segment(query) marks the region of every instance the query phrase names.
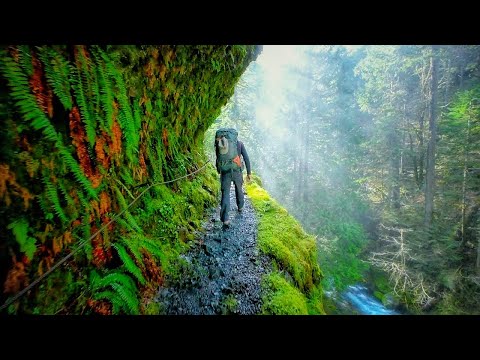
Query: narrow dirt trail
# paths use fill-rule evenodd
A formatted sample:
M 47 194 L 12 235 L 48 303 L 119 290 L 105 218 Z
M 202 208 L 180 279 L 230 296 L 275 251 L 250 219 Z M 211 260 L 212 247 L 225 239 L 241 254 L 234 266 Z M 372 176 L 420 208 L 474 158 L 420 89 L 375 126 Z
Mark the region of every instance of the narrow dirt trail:
M 232 314 L 252 315 L 261 312 L 261 277 L 269 268 L 268 257 L 260 255 L 256 246 L 257 236 L 257 220 L 249 198 L 245 194 L 245 204 L 242 213 L 238 213 L 235 198 L 234 187 L 232 186 L 230 192 L 231 208 L 229 213 L 231 224 L 229 228 L 223 228 L 219 218 L 219 206 L 211 213 L 208 220 L 203 227 L 206 232 L 197 234 L 197 243 L 194 248 L 182 256 L 188 265 L 189 270 L 179 279 L 167 279 L 165 286 L 159 290 L 156 300 L 161 304 L 164 314 L 181 315 L 199 315 Z

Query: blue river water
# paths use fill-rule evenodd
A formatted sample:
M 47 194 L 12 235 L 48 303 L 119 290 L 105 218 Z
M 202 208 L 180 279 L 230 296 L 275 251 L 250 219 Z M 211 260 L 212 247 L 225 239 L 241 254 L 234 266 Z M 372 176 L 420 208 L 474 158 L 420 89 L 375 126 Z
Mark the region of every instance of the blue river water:
M 354 309 L 358 314 L 363 315 L 401 315 L 400 313 L 394 310 L 386 308 L 379 300 L 374 297 L 369 290 L 369 289 L 362 285 L 356 284 L 358 285 L 351 285 L 342 293 L 341 298 L 345 301 L 349 303 L 350 307 Z

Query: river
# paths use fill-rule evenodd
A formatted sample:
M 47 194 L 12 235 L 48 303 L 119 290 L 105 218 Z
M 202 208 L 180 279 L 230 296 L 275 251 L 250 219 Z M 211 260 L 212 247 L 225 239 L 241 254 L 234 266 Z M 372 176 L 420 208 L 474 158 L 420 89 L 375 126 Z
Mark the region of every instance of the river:
M 395 310 L 388 308 L 384 305 L 376 298 L 374 296 L 368 288 L 360 284 L 350 286 L 338 296 L 335 296 L 337 309 L 336 313 L 343 315 L 401 315 L 401 313 Z M 330 291 L 326 296 L 331 296 L 333 295 Z

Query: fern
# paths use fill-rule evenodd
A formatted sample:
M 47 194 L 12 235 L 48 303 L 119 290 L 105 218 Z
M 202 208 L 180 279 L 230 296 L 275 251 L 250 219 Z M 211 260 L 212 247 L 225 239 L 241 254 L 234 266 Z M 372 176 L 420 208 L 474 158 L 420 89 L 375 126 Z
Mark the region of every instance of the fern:
M 93 297 L 95 300 L 99 300 L 104 299 L 112 303 L 113 307 L 112 312 L 114 314 L 119 314 L 121 310 L 125 307 L 124 301 L 122 299 L 116 292 L 108 290 L 104 291 L 102 291 L 94 294 Z
M 121 307 L 127 314 L 139 314 L 139 301 L 137 295 L 138 290 L 134 282 L 130 276 L 121 272 L 115 270 L 102 278 L 94 271 L 92 271 L 91 278 L 91 288 L 94 293 L 101 291 L 108 287 L 110 287 L 114 292 L 105 292 L 107 291 L 100 292 L 100 296 L 110 296 L 106 298 L 114 303 L 117 303 L 117 307 Z M 122 302 L 120 305 L 119 297 Z
M 39 205 L 44 215 L 45 219 L 50 220 L 51 220 L 54 218 L 54 214 L 50 211 L 51 206 L 50 208 L 46 203 L 46 200 L 45 200 L 43 195 L 38 195 L 37 197 Z
M 29 226 L 28 221 L 24 218 L 20 218 L 11 223 L 6 227 L 12 231 L 18 244 L 19 244 L 21 252 L 25 252 L 26 256 L 31 260 L 36 250 L 36 239 L 28 236 L 28 232 Z
M 168 264 L 168 259 L 165 254 L 162 248 L 158 243 L 153 240 L 146 237 L 145 236 L 143 243 L 142 242 L 142 247 L 146 250 L 153 256 L 159 260 L 163 267 L 164 266 Z
M 157 240 L 153 239 L 141 234 L 136 233 L 131 236 L 128 240 L 128 242 L 135 246 L 134 243 L 140 249 L 144 250 L 151 254 L 154 258 L 158 259 L 162 264 L 166 264 L 168 260 L 162 247 L 161 243 Z M 122 238 L 125 244 L 127 239 Z
M 140 133 L 142 121 L 141 115 L 141 111 L 140 107 L 137 102 L 135 102 L 134 107 L 134 117 L 135 121 L 134 125 L 135 127 L 135 131 L 138 135 Z M 139 138 L 136 140 L 139 141 Z
M 98 88 L 95 88 L 96 84 L 94 77 L 95 71 L 89 70 L 89 65 L 91 65 L 91 61 L 85 56 L 82 50 L 82 46 L 77 46 L 78 52 L 77 50 L 78 58 L 80 61 L 80 84 L 86 95 L 86 97 L 89 101 L 85 102 L 88 109 L 89 119 L 89 123 L 86 122 L 85 124 L 87 135 L 92 147 L 94 146 L 95 142 L 96 130 L 95 132 L 96 124 L 96 118 L 95 99 L 93 95 L 96 91 L 98 94 Z
M 137 238 L 133 237 L 132 238 L 128 238 L 121 236 L 120 239 L 123 245 L 125 245 L 130 252 L 132 253 L 136 260 L 140 265 L 140 266 L 144 267 L 144 263 L 142 257 L 140 244 Z
M 92 106 L 93 112 L 97 122 L 100 124 L 103 129 L 106 129 L 107 127 L 105 122 L 101 115 L 101 101 L 100 88 L 100 84 L 97 66 L 96 66 L 95 62 L 90 60 L 90 64 L 92 69 L 90 72 L 92 88 L 92 94 L 93 92 L 92 99 L 93 97 Z
M 34 71 L 32 60 L 32 58 L 30 48 L 28 45 L 20 45 L 19 47 L 18 45 L 19 57 L 19 62 L 21 66 L 28 76 L 30 77 L 33 75 Z
M 57 147 L 61 156 L 72 173 L 77 181 L 83 186 L 83 188 L 90 197 L 94 199 L 98 199 L 97 194 L 91 183 L 84 174 L 81 169 L 77 161 L 73 157 L 66 147 L 64 147 L 60 139 L 57 142 Z
M 89 211 L 91 208 L 91 206 L 86 197 L 81 190 L 80 190 L 76 192 L 82 206 L 82 208 L 85 213 Z
M 124 287 L 117 283 L 112 283 L 111 286 L 119 295 L 124 302 L 126 304 L 130 314 L 137 315 L 140 313 L 139 310 L 139 301 L 136 295 L 136 293 L 132 292 L 131 289 Z
M 36 130 L 42 130 L 42 132 L 48 140 L 57 141 L 59 137 L 54 127 L 44 113 L 38 106 L 35 96 L 31 93 L 27 76 L 20 68 L 12 58 L 5 57 L 2 62 L 2 70 L 12 90 L 10 93 L 21 113 L 25 119 L 31 122 L 32 127 Z
M 71 110 L 73 106 L 73 102 L 71 92 L 71 87 L 69 81 L 69 62 L 63 58 L 63 56 L 49 47 L 39 47 L 39 56 L 45 68 L 45 74 L 48 82 L 64 107 L 68 110 Z
M 130 186 L 134 185 L 135 182 L 132 176 L 132 174 L 127 167 L 122 167 L 122 169 L 120 175 L 120 176 L 126 185 L 130 185 Z
M 118 117 L 119 123 L 124 135 L 126 143 L 126 151 L 129 161 L 133 163 L 138 163 L 138 159 L 133 156 L 134 152 L 138 152 L 139 132 L 135 130 L 135 121 L 132 112 L 129 100 L 127 96 L 127 91 L 122 76 L 104 52 L 100 49 L 97 50 L 105 62 L 107 71 L 107 74 L 115 80 L 115 84 L 117 88 L 117 93 L 116 97 L 120 105 L 120 111 Z
M 156 240 L 150 238 L 141 234 L 134 233 L 127 237 L 121 236 L 120 238 L 121 244 L 125 246 L 133 255 L 137 261 L 142 266 L 144 266 L 141 250 L 145 251 L 157 259 L 163 264 L 167 264 L 168 260 L 164 252 L 160 243 Z
M 124 265 L 126 270 L 136 277 L 139 282 L 143 285 L 147 282 L 146 281 L 142 274 L 142 273 L 141 269 L 137 266 L 130 256 L 127 251 L 122 245 L 118 243 L 115 243 L 111 245 L 116 249 L 118 254 Z
M 142 229 L 139 227 L 134 218 L 128 210 L 127 209 L 124 213 L 125 218 L 132 227 L 134 229 L 139 232 L 142 232 Z M 121 192 L 118 188 L 118 187 L 114 185 L 113 187 L 115 192 L 116 193 L 118 202 L 122 210 L 126 210 L 128 206 Z
M 84 190 L 93 198 L 97 199 L 97 195 L 89 180 L 85 176 L 81 170 L 77 162 L 63 144 L 62 140 L 49 120 L 38 106 L 35 97 L 30 91 L 28 84 L 28 80 L 26 76 L 15 62 L 11 58 L 5 57 L 2 63 L 2 69 L 12 90 L 10 94 L 16 102 L 16 104 L 19 108 L 25 119 L 31 121 L 32 127 L 36 130 L 41 130 L 47 139 L 55 142 L 55 145 L 70 170 L 78 182 L 83 185 Z
M 134 158 L 134 152 L 137 150 L 138 142 L 137 140 L 137 145 L 134 145 L 134 143 L 138 134 L 134 134 L 135 130 L 134 129 L 134 124 L 129 122 L 124 111 L 120 110 L 118 117 L 118 121 L 123 132 L 124 138 L 125 136 L 126 146 L 125 150 L 127 158 L 131 163 L 138 164 L 138 158 Z
M 91 237 L 91 227 L 89 218 L 90 218 L 88 214 L 85 214 L 83 218 L 83 222 L 81 228 L 81 229 L 83 233 L 82 235 L 83 237 L 82 241 Z M 93 259 L 93 249 L 92 245 L 90 241 L 86 241 L 86 242 L 83 248 L 83 251 L 88 261 L 91 262 Z
M 70 217 L 74 219 L 78 217 L 78 212 L 75 203 L 73 199 L 68 193 L 65 186 L 64 180 L 60 179 L 58 179 L 58 187 L 65 200 L 66 201 L 69 208 L 73 210 L 73 214 Z
M 84 90 L 84 86 L 82 82 L 82 75 L 80 69 L 70 64 L 70 81 L 74 90 L 74 95 L 75 93 L 77 103 L 80 109 L 81 116 L 85 125 L 85 129 L 90 146 L 94 147 L 96 134 L 95 125 L 95 121 L 89 107 L 86 96 L 85 92 L 88 92 L 88 88 Z
M 153 170 L 153 182 L 160 182 L 164 181 L 163 175 L 163 153 L 161 153 L 161 146 L 156 146 L 150 140 L 148 145 L 147 143 L 146 150 L 147 156 Z M 156 149 L 157 151 L 152 150 Z
M 116 220 L 116 221 L 120 226 L 122 228 L 127 230 L 128 231 L 135 231 L 129 223 L 125 220 L 120 217 L 119 216 Z
M 112 90 L 112 85 L 105 70 L 105 64 L 97 53 L 98 51 L 96 47 L 92 48 L 92 53 L 96 63 L 96 68 L 98 75 L 98 82 L 100 93 L 100 102 L 106 116 L 106 123 L 108 132 L 111 134 L 112 129 L 113 125 L 113 106 L 114 96 Z
M 53 206 L 54 211 L 61 220 L 63 223 L 67 223 L 69 220 L 63 211 L 57 191 L 55 187 L 48 178 L 49 177 L 44 174 L 42 174 L 42 179 L 46 189 L 47 198 L 49 199 Z

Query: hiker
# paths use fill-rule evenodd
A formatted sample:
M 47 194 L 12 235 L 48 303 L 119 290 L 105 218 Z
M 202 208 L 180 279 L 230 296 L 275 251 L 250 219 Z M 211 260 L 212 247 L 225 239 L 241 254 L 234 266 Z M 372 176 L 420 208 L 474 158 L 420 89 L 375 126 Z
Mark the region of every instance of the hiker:
M 242 188 L 243 180 L 243 160 L 247 170 L 247 181 L 251 181 L 251 171 L 249 158 L 244 145 L 241 141 L 238 141 L 238 134 L 236 130 L 232 128 L 222 128 L 217 130 L 215 137 L 216 163 L 216 167 L 217 171 L 220 175 L 221 189 L 222 194 L 221 203 L 220 219 L 227 228 L 230 224 L 229 216 L 230 204 L 230 192 L 231 182 L 234 181 L 237 207 L 239 212 L 242 212 L 244 204 L 244 196 Z M 244 156 L 242 162 L 240 156 Z

